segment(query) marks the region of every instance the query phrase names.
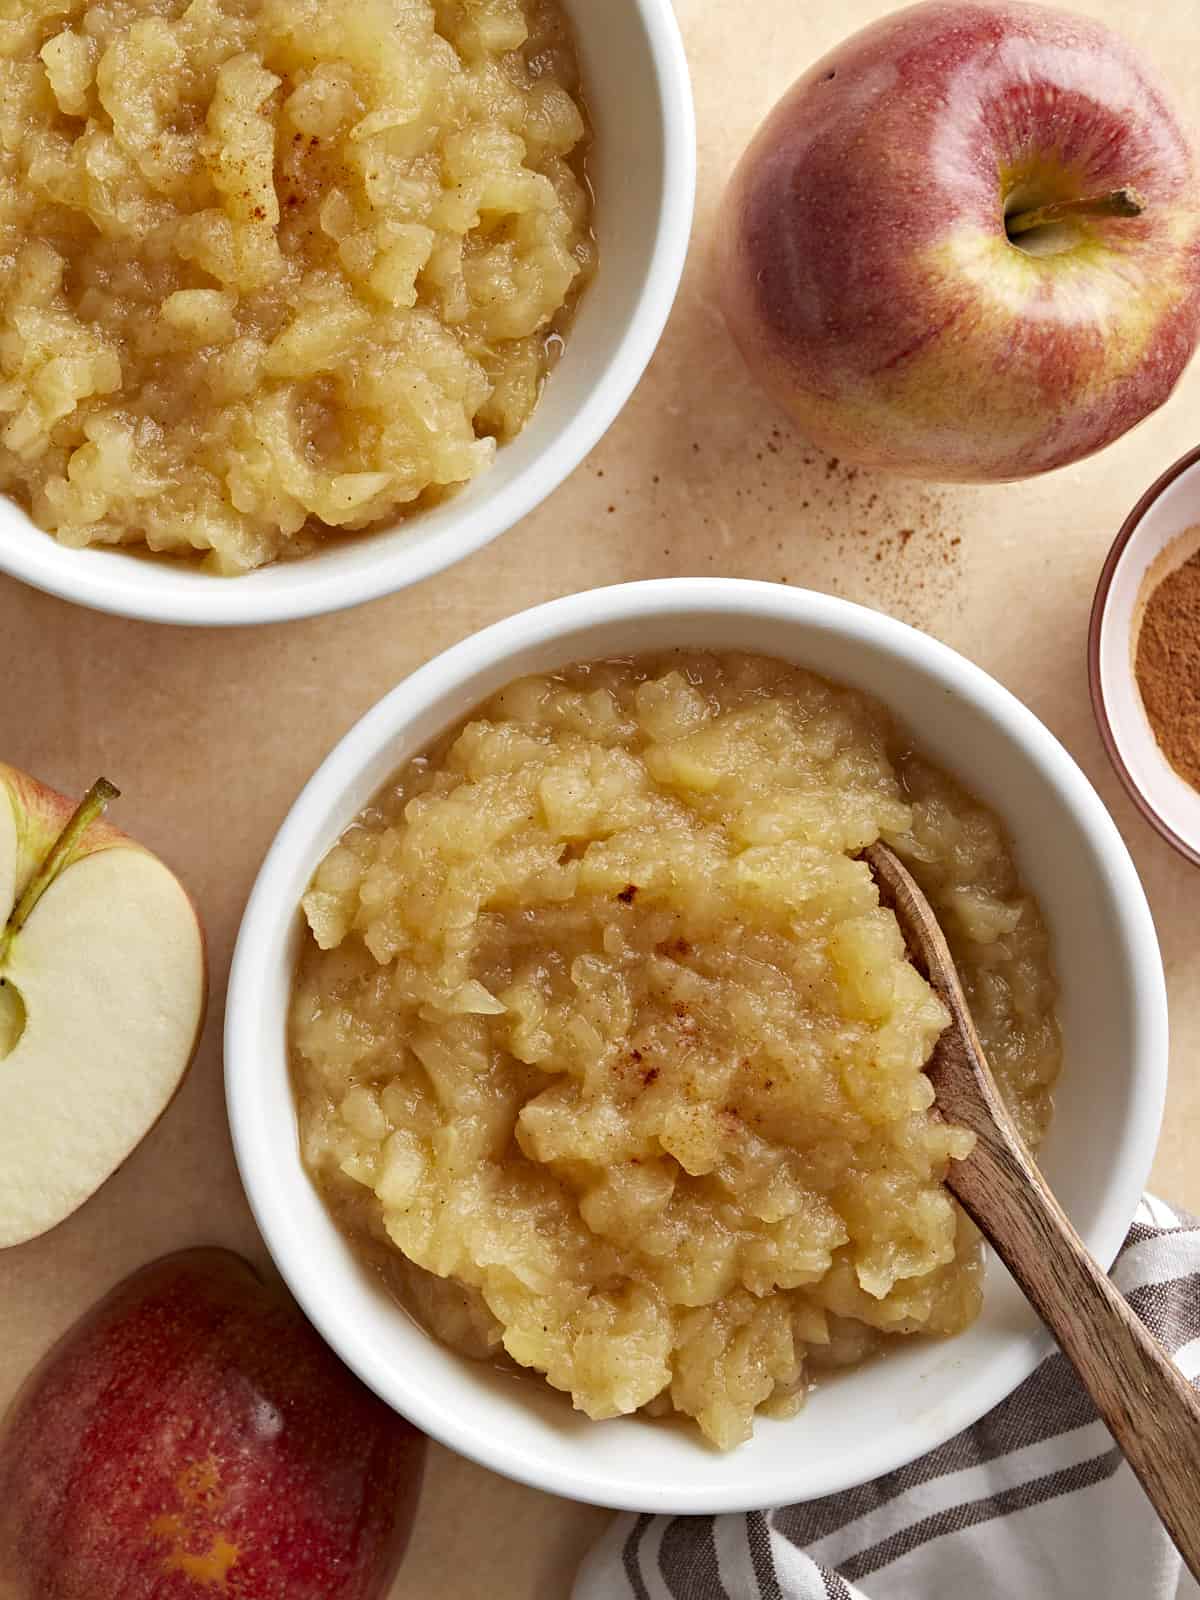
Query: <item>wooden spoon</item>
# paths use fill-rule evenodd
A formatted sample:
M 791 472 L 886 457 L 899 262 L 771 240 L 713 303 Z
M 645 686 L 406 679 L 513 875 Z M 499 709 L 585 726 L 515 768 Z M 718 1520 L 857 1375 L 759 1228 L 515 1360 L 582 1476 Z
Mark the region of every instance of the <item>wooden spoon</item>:
M 862 853 L 879 885 L 882 901 L 894 910 L 915 965 L 950 1010 L 952 1021 L 938 1041 L 927 1068 L 941 1115 L 978 1136 L 971 1155 L 950 1163 L 946 1184 L 988 1239 L 1067 1356 L 1155 1508 L 1193 1576 L 1200 1578 L 1200 1398 L 1139 1320 L 1084 1245 L 1044 1180 L 1001 1100 L 970 1015 L 948 945 L 928 901 L 895 853 L 878 843 Z

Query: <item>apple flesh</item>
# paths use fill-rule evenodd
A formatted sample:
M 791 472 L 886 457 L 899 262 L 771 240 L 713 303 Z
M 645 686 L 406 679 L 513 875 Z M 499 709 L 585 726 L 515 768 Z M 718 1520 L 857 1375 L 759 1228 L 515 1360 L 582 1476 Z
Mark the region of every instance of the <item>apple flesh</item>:
M 281 1287 L 264 1284 L 244 1260 L 223 1250 L 195 1250 L 165 1258 L 131 1276 L 69 1331 L 30 1378 L 0 1429 L 0 1580 L 6 1600 L 291 1600 L 377 1600 L 385 1594 L 406 1544 L 419 1490 L 424 1454 L 424 1438 L 367 1390 L 332 1354 Z
M 120 1166 L 165 1110 L 183 1078 L 199 1039 L 207 996 L 204 942 L 194 908 L 179 882 L 158 859 L 99 817 L 84 829 L 20 927 L 15 926 L 22 899 L 47 862 L 76 810 L 74 803 L 9 766 L 0 765 L 0 1172 L 0 1247 L 19 1244 L 47 1231 L 73 1212 Z
M 1154 72 L 1127 42 L 1097 21 L 1037 5 L 930 0 L 884 18 L 843 43 L 800 78 L 761 126 L 730 181 L 718 227 L 716 281 L 727 324 L 753 373 L 794 416 L 806 438 L 829 453 L 892 473 L 944 480 L 1007 480 L 1051 470 L 1101 449 L 1167 400 L 1200 337 L 1200 201 L 1195 154 Z M 1062 208 L 1031 228 L 1032 215 L 1048 205 Z M 1118 194 L 1134 203 L 1090 206 Z

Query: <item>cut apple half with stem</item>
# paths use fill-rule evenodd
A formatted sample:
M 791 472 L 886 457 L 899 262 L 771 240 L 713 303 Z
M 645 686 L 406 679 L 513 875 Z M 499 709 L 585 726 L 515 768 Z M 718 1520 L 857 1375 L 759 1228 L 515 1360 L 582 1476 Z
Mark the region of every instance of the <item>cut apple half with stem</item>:
M 103 820 L 103 808 L 117 792 L 102 779 L 79 806 L 12 768 L 0 764 L 0 1248 L 22 1243 L 49 1230 L 83 1204 L 127 1158 L 169 1105 L 193 1057 L 203 1022 L 207 987 L 204 942 L 196 911 L 181 884 L 160 860 Z

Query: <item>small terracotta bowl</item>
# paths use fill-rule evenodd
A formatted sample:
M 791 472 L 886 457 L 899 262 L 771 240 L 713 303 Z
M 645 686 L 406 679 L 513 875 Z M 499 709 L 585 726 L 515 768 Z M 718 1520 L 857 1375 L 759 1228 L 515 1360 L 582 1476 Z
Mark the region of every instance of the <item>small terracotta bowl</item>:
M 1157 583 L 1200 549 L 1200 446 L 1172 465 L 1145 493 L 1124 522 L 1102 570 L 1093 604 L 1089 634 L 1089 673 L 1092 701 L 1100 733 L 1116 772 L 1143 815 L 1181 854 L 1200 866 L 1200 794 L 1172 768 L 1154 738 L 1135 679 L 1134 658 L 1145 602 Z

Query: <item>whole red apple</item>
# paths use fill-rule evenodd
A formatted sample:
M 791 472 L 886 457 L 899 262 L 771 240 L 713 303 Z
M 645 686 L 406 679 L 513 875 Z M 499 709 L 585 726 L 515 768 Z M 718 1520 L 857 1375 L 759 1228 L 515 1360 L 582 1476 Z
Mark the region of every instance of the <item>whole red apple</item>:
M 244 1260 L 223 1250 L 195 1250 L 162 1259 L 128 1278 L 66 1334 L 21 1390 L 0 1431 L 0 1581 L 5 1600 L 279 1600 L 376 1600 L 385 1593 L 408 1538 L 422 1471 L 424 1439 L 342 1367 L 282 1289 L 262 1283 Z
M 845 42 L 800 78 L 761 126 L 730 182 L 719 227 L 717 281 L 728 326 L 752 370 L 794 416 L 808 439 L 831 453 L 895 473 L 947 480 L 1005 480 L 1041 473 L 1100 450 L 1165 401 L 1200 337 L 1200 198 L 1195 155 L 1154 72 L 1125 41 L 1097 21 L 1035 5 L 974 0 L 929 0 L 884 18 Z

